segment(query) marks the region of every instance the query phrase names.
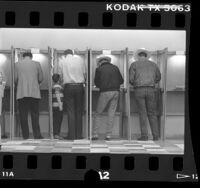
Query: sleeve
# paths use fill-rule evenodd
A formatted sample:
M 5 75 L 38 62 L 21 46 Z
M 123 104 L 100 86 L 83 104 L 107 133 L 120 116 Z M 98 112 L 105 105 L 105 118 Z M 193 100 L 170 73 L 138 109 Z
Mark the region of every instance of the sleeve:
M 116 68 L 118 69 L 119 81 L 119 83 L 120 85 L 124 83 L 124 80 L 119 69 L 120 68 Z
M 40 84 L 43 80 L 43 74 L 41 66 L 39 62 L 37 62 L 38 66 L 38 81 Z
M 58 61 L 58 74 L 59 74 L 61 78 L 61 82 L 63 82 L 63 70 L 62 65 L 62 61 L 61 57 Z
M 17 62 L 14 66 L 14 78 L 16 84 L 18 81 L 18 64 Z
M 97 88 L 98 87 L 99 89 L 100 85 L 100 73 L 98 68 L 97 67 L 95 74 L 94 82 Z
M 156 66 L 156 74 L 155 83 L 158 83 L 161 79 L 161 73 L 157 65 Z
M 82 66 L 83 68 L 83 74 L 86 82 L 87 78 L 86 66 L 84 62 Z
M 129 70 L 129 80 L 130 84 L 132 84 L 133 86 L 135 74 L 135 63 L 132 63 Z
M 3 70 L 0 70 L 0 71 L 2 75 L 4 83 L 5 82 L 7 82 L 7 79 L 5 74 Z

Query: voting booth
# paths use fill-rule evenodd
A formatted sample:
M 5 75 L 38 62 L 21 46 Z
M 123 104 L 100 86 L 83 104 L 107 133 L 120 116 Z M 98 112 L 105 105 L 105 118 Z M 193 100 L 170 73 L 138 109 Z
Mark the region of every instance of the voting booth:
M 82 137 L 86 139 L 89 139 L 89 129 L 88 116 L 89 118 L 88 109 L 88 50 L 83 51 L 77 50 L 79 49 L 74 49 L 73 52 L 74 54 L 72 55 L 77 57 L 78 59 L 84 63 L 86 71 L 86 83 L 84 83 L 84 97 L 83 105 L 82 124 L 82 131 L 83 129 Z M 64 54 L 64 50 L 56 49 L 52 49 L 53 51 L 53 73 L 59 73 L 59 62 L 63 56 Z M 68 119 L 66 109 L 66 107 L 64 107 L 64 114 L 62 123 L 61 128 L 61 135 L 63 136 L 67 136 L 68 132 Z
M 1 104 L 2 108 L 1 119 L 1 135 L 7 135 L 9 139 L 21 139 L 22 137 L 19 118 L 18 106 L 16 98 L 16 87 L 14 81 L 14 64 L 21 59 L 24 51 L 29 50 L 33 53 L 33 60 L 38 61 L 41 65 L 44 76 L 44 79 L 40 86 L 41 95 L 40 106 L 40 124 L 41 134 L 46 138 L 53 139 L 53 127 L 52 104 L 52 75 L 58 72 L 58 63 L 65 50 L 57 49 L 50 47 L 47 49 L 38 49 L 34 48 L 24 49 L 11 47 L 11 49 L 5 50 L 0 50 L 0 69 L 5 79 L 5 87 L 1 91 Z M 110 49 L 94 50 L 96 49 L 88 49 L 81 51 L 74 49 L 74 55 L 79 56 L 86 66 L 87 74 L 87 79 L 84 88 L 84 100 L 83 123 L 83 136 L 86 140 L 91 138 L 95 111 L 99 95 L 99 90 L 95 86 L 94 81 L 95 71 L 97 66 L 96 59 L 99 55 L 104 54 L 110 56 L 112 60 L 112 63 L 118 67 L 124 79 L 124 84 L 121 85 L 120 92 L 120 96 L 117 109 L 115 115 L 112 136 L 116 139 L 134 140 L 140 135 L 139 118 L 138 120 L 137 108 L 134 97 L 134 89 L 129 83 L 129 70 L 131 63 L 135 62 L 134 55 L 135 51 L 130 50 L 128 48 L 118 51 L 114 51 Z M 185 86 L 185 52 L 173 51 L 169 51 L 165 49 L 154 51 L 150 51 L 151 55 L 150 60 L 157 64 L 161 72 L 161 80 L 157 89 L 157 107 L 160 135 L 162 140 L 170 138 L 183 138 L 184 132 L 184 108 Z M 67 114 L 64 108 L 64 116 L 61 128 L 61 136 L 67 136 L 68 132 Z M 100 128 L 100 133 L 101 135 L 105 134 L 105 130 L 107 114 L 106 108 L 102 116 L 102 125 Z M 32 133 L 31 121 L 29 116 L 29 125 L 30 137 Z
M 124 97 L 125 97 L 124 90 L 127 86 L 126 77 L 127 68 L 126 67 L 125 50 L 119 51 L 115 51 L 104 49 L 100 51 L 96 51 L 91 49 L 90 52 L 90 70 L 91 74 L 90 78 L 91 96 L 90 104 L 91 112 L 91 117 L 92 117 L 90 122 L 91 130 L 94 124 L 94 117 L 97 106 L 97 102 L 99 97 L 100 91 L 99 93 L 99 88 L 96 87 L 94 83 L 95 72 L 97 67 L 97 62 L 96 60 L 99 55 L 106 55 L 110 57 L 111 59 L 111 63 L 115 65 L 119 68 L 121 74 L 124 79 L 124 83 L 121 85 L 119 99 L 114 119 L 114 123 L 112 137 L 115 138 L 127 139 L 129 138 L 124 135 L 123 131 L 129 131 L 122 128 L 128 123 L 124 121 L 126 115 L 128 114 L 125 114 Z M 107 106 L 101 116 L 102 123 L 100 127 L 99 128 L 99 132 L 101 136 L 105 135 L 105 131 L 107 123 L 108 117 L 107 119 L 108 114 L 107 109 L 108 111 L 108 106 Z

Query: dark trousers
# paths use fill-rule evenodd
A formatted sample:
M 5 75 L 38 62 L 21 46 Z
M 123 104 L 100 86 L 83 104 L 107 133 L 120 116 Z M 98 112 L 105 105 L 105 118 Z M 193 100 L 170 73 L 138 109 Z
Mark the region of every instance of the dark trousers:
M 28 116 L 28 115 L 29 109 L 31 113 L 31 117 L 33 133 L 34 138 L 40 137 L 41 136 L 40 132 L 39 119 L 39 99 L 28 97 L 24 97 L 26 98 L 18 99 L 18 101 L 19 113 L 21 126 L 22 130 L 22 134 L 24 139 L 27 139 L 29 136 Z
M 60 111 L 58 107 L 53 107 L 53 134 L 55 135 L 59 135 L 60 133 L 61 126 L 63 118 L 63 111 Z
M 71 139 L 81 139 L 82 137 L 82 117 L 83 107 L 84 101 L 83 103 L 84 96 L 83 98 L 84 93 L 83 84 L 65 84 L 64 89 L 64 99 L 68 117 L 68 138 Z
M 138 109 L 140 124 L 141 132 L 141 136 L 147 137 L 148 136 L 147 121 L 147 117 L 148 117 L 151 130 L 154 138 L 158 138 L 159 136 L 158 122 L 157 111 L 157 110 L 156 89 L 152 87 L 143 87 L 139 88 L 136 88 L 135 91 L 135 97 Z

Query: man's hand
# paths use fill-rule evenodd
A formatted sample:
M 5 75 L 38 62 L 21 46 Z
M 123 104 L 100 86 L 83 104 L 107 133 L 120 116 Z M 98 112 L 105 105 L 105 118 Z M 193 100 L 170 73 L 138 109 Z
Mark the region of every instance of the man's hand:
M 62 111 L 63 111 L 63 105 L 61 103 L 59 106 L 59 110 Z
M 127 92 L 127 88 L 123 88 L 123 90 L 126 94 Z

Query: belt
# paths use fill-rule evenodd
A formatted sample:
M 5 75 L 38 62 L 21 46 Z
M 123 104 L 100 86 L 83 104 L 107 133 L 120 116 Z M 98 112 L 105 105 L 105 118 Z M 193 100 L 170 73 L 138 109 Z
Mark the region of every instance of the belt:
M 83 85 L 83 83 L 66 83 L 63 85 Z
M 135 87 L 135 89 L 142 88 L 155 88 L 155 86 L 139 86 Z

